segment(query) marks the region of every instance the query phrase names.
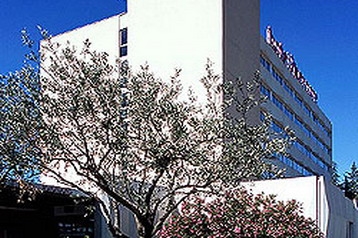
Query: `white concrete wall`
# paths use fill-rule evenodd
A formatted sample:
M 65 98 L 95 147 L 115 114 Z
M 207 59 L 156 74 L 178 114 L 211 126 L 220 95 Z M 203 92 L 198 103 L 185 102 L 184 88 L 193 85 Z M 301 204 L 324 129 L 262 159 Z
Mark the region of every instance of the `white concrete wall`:
M 223 33 L 222 0 L 128 0 L 128 12 L 124 18 L 128 27 L 128 57 L 129 63 L 135 71 L 143 64 L 148 63 L 155 75 L 164 79 L 169 79 L 173 74 L 175 68 L 182 68 L 181 79 L 185 85 L 190 85 L 197 89 L 201 85 L 199 81 L 205 74 L 205 65 L 208 59 L 214 62 L 216 72 L 222 74 L 222 62 L 223 48 L 222 43 Z
M 56 36 L 52 37 L 52 41 L 60 43 L 61 45 L 65 45 L 68 41 L 72 45 L 74 45 L 79 51 L 83 47 L 83 43 L 87 38 L 91 43 L 91 49 L 100 52 L 105 52 L 109 54 L 109 57 L 114 65 L 115 61 L 119 56 L 119 15 L 114 16 L 110 17 L 76 29 L 60 34 Z
M 294 199 L 302 203 L 304 216 L 317 220 L 319 226 L 326 236 L 328 238 L 346 238 L 347 227 L 349 222 L 353 223 L 353 237 L 358 237 L 358 212 L 352 201 L 344 197 L 343 192 L 329 182 L 324 180 L 324 177 L 318 177 L 312 176 L 310 177 L 302 177 L 259 181 L 244 183 L 244 186 L 255 194 L 263 192 L 266 194 L 276 194 L 278 200 L 288 201 Z
M 356 207 L 352 201 L 344 197 L 342 191 L 336 187 L 331 185 L 329 182 L 325 181 L 325 190 L 327 198 L 329 209 L 329 216 L 327 220 L 327 227 L 328 231 L 327 236 L 329 238 L 340 238 L 338 237 L 346 238 L 347 227 L 349 222 L 353 223 L 353 234 L 352 238 L 358 237 L 358 212 Z
M 266 194 L 273 194 L 277 195 L 277 199 L 280 200 L 286 201 L 294 199 L 298 201 L 303 204 L 303 215 L 316 220 L 316 177 L 301 177 L 299 178 L 292 178 L 272 180 L 254 181 L 256 182 L 245 183 L 245 187 L 251 190 L 254 194 L 258 194 L 262 192 Z
M 79 54 L 84 45 L 84 41 L 88 39 L 91 43 L 91 51 L 104 52 L 108 53 L 110 62 L 114 65 L 119 56 L 119 15 L 116 15 L 109 18 L 75 29 L 53 37 L 51 38 L 51 42 L 60 44 L 60 48 L 66 47 L 67 45 L 74 46 Z M 79 178 L 74 171 L 64 168 L 66 167 L 63 162 L 58 170 L 62 172 L 63 171 L 69 181 L 78 182 L 80 178 Z M 47 185 L 62 186 L 54 177 L 47 174 L 42 174 L 40 179 L 42 183 Z M 47 77 L 46 70 L 49 63 L 46 59 L 49 53 L 44 51 L 43 47 L 46 43 L 46 41 L 41 41 L 41 50 L 45 55 L 45 60 L 41 62 L 41 75 Z M 64 128 L 65 130 L 69 128 Z

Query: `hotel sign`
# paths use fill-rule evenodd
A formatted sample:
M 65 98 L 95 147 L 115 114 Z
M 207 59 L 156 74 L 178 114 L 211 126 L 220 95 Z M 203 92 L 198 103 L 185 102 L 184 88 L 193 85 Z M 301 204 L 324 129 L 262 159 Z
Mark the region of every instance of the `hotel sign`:
M 282 43 L 277 41 L 274 37 L 272 33 L 272 29 L 269 25 L 266 29 L 266 41 L 272 48 L 277 55 L 286 66 L 293 76 L 303 87 L 304 89 L 314 102 L 317 102 L 318 98 L 318 96 L 316 92 L 313 88 L 305 78 L 300 70 L 299 70 L 297 65 L 292 54 L 286 51 L 284 51 Z

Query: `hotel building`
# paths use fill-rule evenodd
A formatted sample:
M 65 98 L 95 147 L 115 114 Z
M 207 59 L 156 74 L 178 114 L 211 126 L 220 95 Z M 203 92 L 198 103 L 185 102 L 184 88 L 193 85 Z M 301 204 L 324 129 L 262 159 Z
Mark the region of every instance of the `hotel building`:
M 214 69 L 218 74 L 222 73 L 224 82 L 240 77 L 245 81 L 250 81 L 258 68 L 262 74 L 261 85 L 257 93 L 267 97 L 267 101 L 251 114 L 249 118 L 250 122 L 256 124 L 261 123 L 267 113 L 272 116 L 272 130 L 285 136 L 287 127 L 294 131 L 296 140 L 289 149 L 287 155 L 275 155 L 272 163 L 285 170 L 285 176 L 294 178 L 259 181 L 250 184 L 252 191 L 259 193 L 264 192 L 277 194 L 280 200 L 296 199 L 303 203 L 303 214 L 314 219 L 328 238 L 345 237 L 356 237 L 358 232 L 357 223 L 357 212 L 355 204 L 343 196 L 341 191 L 330 183 L 332 160 L 332 124 L 319 106 L 317 93 L 300 70 L 294 58 L 275 37 L 271 28 L 268 26 L 264 37 L 260 36 L 260 0 L 127 0 L 127 12 L 54 36 L 52 40 L 64 44 L 68 41 L 79 48 L 85 40 L 89 39 L 94 50 L 107 52 L 113 64 L 118 57 L 121 62 L 127 61 L 135 72 L 140 66 L 147 63 L 156 76 L 168 80 L 178 67 L 182 69 L 180 79 L 185 87 L 192 86 L 199 95 L 204 93 L 199 79 L 205 75 L 205 65 L 209 58 L 214 64 Z M 129 237 L 137 237 L 133 216 L 121 211 L 121 230 Z
M 184 86 L 190 86 L 199 91 L 199 99 L 201 90 L 200 78 L 205 74 L 205 65 L 209 58 L 214 64 L 214 69 L 218 73 L 222 73 L 224 81 L 240 77 L 244 80 L 251 80 L 257 68 L 262 72 L 262 84 L 259 93 L 267 97 L 267 102 L 249 116 L 252 123 L 260 123 L 265 111 L 273 117 L 272 129 L 277 132 L 285 134 L 284 128 L 288 127 L 294 131 L 297 139 L 288 152 L 287 156 L 278 155 L 272 162 L 281 168 L 285 168 L 287 177 L 322 175 L 329 179 L 331 175 L 332 155 L 332 125 L 320 108 L 318 104 L 317 94 L 305 78 L 297 66 L 292 55 L 285 51 L 273 35 L 271 28 L 267 29 L 265 40 L 260 34 L 260 0 L 179 0 L 128 0 L 126 12 L 53 37 L 54 41 L 63 42 L 69 41 L 75 45 L 79 45 L 86 39 L 90 40 L 94 49 L 109 53 L 112 60 L 119 58 L 123 61 L 127 60 L 134 71 L 141 65 L 148 63 L 152 71 L 161 78 L 170 78 L 176 68 L 182 69 L 181 78 Z

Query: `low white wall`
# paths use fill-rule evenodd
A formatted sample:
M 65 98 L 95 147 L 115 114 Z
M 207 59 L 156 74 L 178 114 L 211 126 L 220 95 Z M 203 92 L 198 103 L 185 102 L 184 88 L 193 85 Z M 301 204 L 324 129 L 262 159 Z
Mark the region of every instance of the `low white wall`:
M 321 177 L 310 176 L 312 177 L 301 177 L 259 181 L 244 183 L 244 186 L 255 194 L 264 192 L 266 194 L 276 194 L 278 200 L 288 201 L 294 199 L 300 202 L 303 207 L 303 215 L 311 218 L 317 221 L 317 223 L 326 236 L 328 238 L 351 238 L 358 237 L 358 212 L 353 202 L 345 197 L 342 191 Z M 352 236 L 347 236 L 348 228 L 351 222 Z

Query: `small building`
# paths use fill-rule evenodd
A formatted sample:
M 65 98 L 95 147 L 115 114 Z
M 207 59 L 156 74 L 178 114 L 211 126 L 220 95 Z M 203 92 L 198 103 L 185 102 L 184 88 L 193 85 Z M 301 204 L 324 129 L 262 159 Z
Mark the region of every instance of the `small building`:
M 36 185 L 35 187 L 38 192 L 34 199 L 30 200 L 24 198 L 22 202 L 18 200 L 18 190 L 16 185 L 1 186 L 0 193 L 0 238 L 25 238 L 29 237 L 48 238 L 110 238 L 106 225 L 102 216 L 96 209 L 91 212 L 91 208 L 97 207 L 94 201 L 87 198 L 75 190 L 49 186 Z

